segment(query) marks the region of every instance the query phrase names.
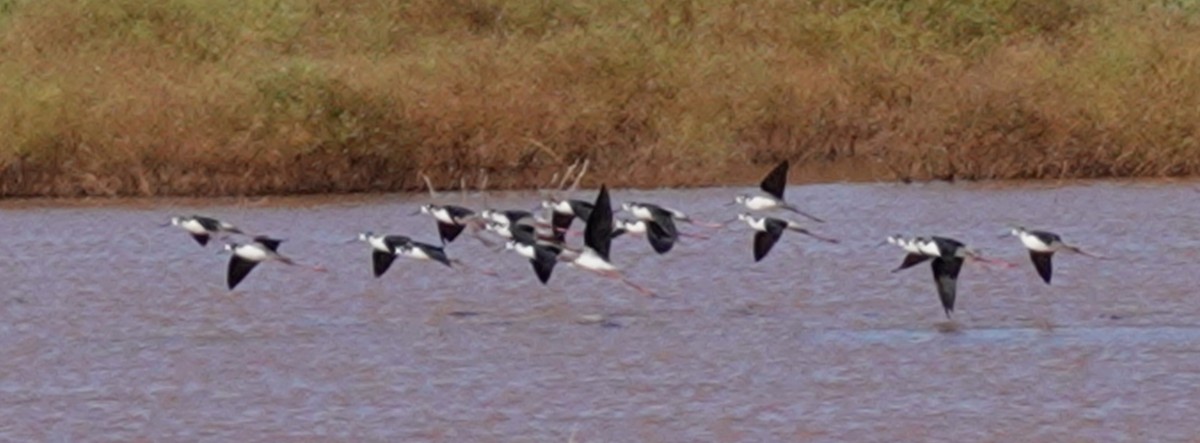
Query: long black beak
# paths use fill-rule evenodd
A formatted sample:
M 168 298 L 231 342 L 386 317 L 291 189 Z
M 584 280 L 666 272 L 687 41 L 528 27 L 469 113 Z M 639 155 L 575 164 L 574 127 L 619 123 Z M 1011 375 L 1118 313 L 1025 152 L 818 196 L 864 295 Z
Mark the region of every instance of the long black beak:
M 408 215 L 410 216 L 415 216 L 421 214 L 421 210 L 418 208 L 419 209 L 415 210 Z

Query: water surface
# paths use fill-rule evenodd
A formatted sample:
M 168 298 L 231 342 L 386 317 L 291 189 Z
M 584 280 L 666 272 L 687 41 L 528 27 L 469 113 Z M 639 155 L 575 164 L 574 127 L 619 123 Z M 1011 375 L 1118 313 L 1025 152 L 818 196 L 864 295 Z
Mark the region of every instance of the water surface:
M 9 203 L 0 210 L 0 407 L 0 441 L 500 441 L 504 442 L 717 441 L 1166 441 L 1195 439 L 1200 398 L 1200 303 L 1196 302 L 1199 197 L 1193 184 L 1129 182 L 1062 184 L 819 185 L 790 187 L 788 198 L 829 221 L 811 229 L 843 241 L 835 246 L 787 235 L 761 264 L 752 262 L 749 228 L 683 228 L 712 238 L 683 240 L 668 256 L 655 256 L 642 238 L 617 238 L 612 255 L 629 277 L 661 294 L 648 299 L 615 282 L 562 266 L 543 287 L 523 259 L 493 251 L 466 235 L 447 250 L 473 267 L 495 270 L 502 278 L 399 260 L 383 278 L 372 279 L 366 245 L 344 243 L 362 229 L 437 239 L 431 219 L 408 216 L 428 195 L 300 199 L 143 201 L 105 204 Z M 252 230 L 288 239 L 279 250 L 329 272 L 264 264 L 233 293 L 223 287 L 227 257 L 197 245 L 180 230 L 156 227 L 170 215 L 194 212 L 217 216 Z M 1020 265 L 1013 269 L 966 268 L 961 280 L 957 328 L 946 328 L 927 265 L 893 275 L 902 253 L 876 244 L 892 233 L 948 235 Z M 1010 222 L 1048 229 L 1110 260 L 1057 256 L 1054 286 L 1042 285 L 1015 238 L 998 238 Z M 725 221 L 736 213 L 722 204 L 743 189 L 614 191 L 613 199 L 660 202 L 712 221 Z M 531 192 L 469 197 L 470 206 L 530 208 L 538 197 Z

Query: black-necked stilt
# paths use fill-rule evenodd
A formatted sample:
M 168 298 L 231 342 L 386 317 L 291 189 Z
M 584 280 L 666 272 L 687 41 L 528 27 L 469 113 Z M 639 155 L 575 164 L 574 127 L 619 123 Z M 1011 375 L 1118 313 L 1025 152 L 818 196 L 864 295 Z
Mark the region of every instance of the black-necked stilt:
M 756 262 L 763 259 L 779 239 L 785 230 L 789 230 L 801 233 L 822 241 L 830 243 L 838 243 L 836 239 L 827 238 L 813 233 L 802 227 L 797 222 L 771 217 L 757 217 L 744 213 L 738 215 L 738 219 L 745 222 L 756 231 L 754 238 L 754 257 Z
M 785 159 L 773 169 L 761 182 L 760 187 L 767 195 L 750 195 L 746 194 L 735 197 L 734 203 L 741 204 L 753 211 L 765 210 L 778 208 L 791 211 L 817 222 L 824 222 L 821 219 L 800 210 L 789 203 L 784 198 L 784 194 L 787 183 L 787 175 L 790 163 Z
M 680 233 L 674 223 L 676 213 L 661 206 L 645 203 L 627 202 L 622 204 L 622 209 L 632 215 L 645 226 L 630 225 L 626 222 L 617 222 L 618 228 L 631 228 L 645 232 L 650 243 L 655 251 L 660 254 L 668 252 L 673 246 Z
M 709 228 L 719 228 L 725 226 L 722 224 L 710 223 L 697 220 L 693 218 L 686 213 L 677 209 L 649 203 L 639 202 L 626 202 L 621 205 L 623 211 L 630 213 L 640 220 L 651 220 L 664 214 L 669 214 L 671 219 L 677 222 L 681 222 Z
M 974 252 L 966 247 L 964 243 L 953 239 L 936 236 L 917 243 L 918 249 L 932 257 L 932 270 L 940 300 L 946 316 L 950 318 L 955 306 L 957 279 L 966 258 L 976 256 Z
M 520 224 L 536 225 L 538 221 L 532 212 L 521 210 L 500 210 L 486 209 L 480 212 L 480 215 L 483 219 L 492 221 L 504 227 Z
M 464 270 L 471 268 L 460 260 L 448 258 L 444 248 L 426 243 L 411 240 L 406 243 L 395 246 L 395 255 L 408 257 L 416 260 L 437 262 L 451 268 L 460 268 Z M 480 269 L 479 272 L 494 277 L 498 275 L 494 272 L 489 270 Z
M 372 249 L 372 259 L 374 276 L 378 278 L 384 274 L 389 268 L 397 254 L 397 248 L 412 241 L 410 237 L 398 235 L 378 235 L 368 231 L 359 234 L 357 240 L 368 243 Z
M 499 235 L 504 238 L 513 238 L 508 231 L 516 226 L 528 226 L 534 228 L 539 238 L 548 239 L 557 243 L 562 243 L 565 238 L 565 232 L 556 230 L 545 220 L 540 218 L 535 214 L 529 211 L 519 210 L 507 210 L 503 211 L 491 210 L 486 210 L 479 212 L 485 221 L 485 229 Z
M 1011 230 L 1011 235 L 1016 236 L 1029 251 L 1032 262 L 1038 274 L 1047 284 L 1051 284 L 1052 270 L 1052 258 L 1055 252 L 1066 251 L 1088 256 L 1097 257 L 1083 251 L 1079 248 L 1064 243 L 1059 235 L 1051 232 L 1034 230 L 1028 230 L 1023 227 L 1016 227 Z
M 171 218 L 168 224 L 162 226 L 178 226 L 186 231 L 202 246 L 206 246 L 211 237 L 223 234 L 243 234 L 243 231 L 233 225 L 213 218 L 197 215 L 190 216 L 176 216 Z
M 513 239 L 517 231 L 526 232 L 535 237 L 538 241 L 557 244 L 562 244 L 562 236 L 547 229 L 542 229 L 544 225 L 529 218 L 516 223 L 511 223 L 507 221 L 502 222 L 492 219 L 486 219 L 484 222 L 484 229 L 504 239 Z
M 550 210 L 552 214 L 551 223 L 556 232 L 565 233 L 569 228 L 575 218 L 585 222 L 589 217 L 593 207 L 593 203 L 580 200 L 568 199 L 547 199 L 542 202 L 542 207 Z
M 556 246 L 543 243 L 539 241 L 533 228 L 528 226 L 515 226 L 511 232 L 512 238 L 505 243 L 505 248 L 516 252 L 529 260 L 538 278 L 543 284 L 547 283 L 558 260 L 558 255 L 563 250 Z
M 559 258 L 564 261 L 568 261 L 571 265 L 591 271 L 603 276 L 620 280 L 644 295 L 654 296 L 653 292 L 624 278 L 618 270 L 611 262 L 609 257 L 613 227 L 613 213 L 607 188 L 602 185 L 586 225 L 584 233 L 585 246 L 581 252 L 575 253 L 565 250 Z
M 947 318 L 951 316 L 955 306 L 957 280 L 964 262 L 968 259 L 979 261 L 985 263 L 996 263 L 1008 266 L 1012 265 L 1002 261 L 984 258 L 976 251 L 967 247 L 963 242 L 944 237 L 933 236 L 928 238 L 916 238 L 903 243 L 899 242 L 893 242 L 913 254 L 913 248 L 920 253 L 932 259 L 931 266 L 939 297 Z M 917 260 L 916 262 L 900 268 L 911 266 L 925 260 Z M 910 258 L 906 257 L 905 263 L 909 262 Z
M 641 220 L 632 220 L 614 219 L 614 228 L 611 235 L 614 239 L 622 235 L 627 233 L 640 236 L 645 236 L 652 247 L 658 254 L 664 254 L 672 249 L 677 234 L 674 235 L 661 225 L 653 221 Z
M 418 212 L 430 215 L 436 220 L 440 237 L 443 244 L 453 242 L 466 227 L 475 219 L 475 215 L 474 211 L 464 207 L 452 205 L 442 205 L 426 204 L 419 208 Z
M 290 265 L 295 265 L 294 261 L 278 253 L 277 248 L 283 240 L 262 236 L 255 236 L 251 242 L 243 244 L 234 243 L 226 244 L 224 249 L 232 253 L 228 266 L 227 279 L 228 289 L 233 290 L 260 262 L 271 261 L 277 261 Z

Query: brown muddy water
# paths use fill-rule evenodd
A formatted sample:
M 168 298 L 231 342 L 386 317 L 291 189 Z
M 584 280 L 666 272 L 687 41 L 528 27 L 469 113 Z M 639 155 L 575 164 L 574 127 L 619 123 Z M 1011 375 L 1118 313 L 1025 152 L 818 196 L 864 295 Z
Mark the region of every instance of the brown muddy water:
M 628 276 L 663 295 L 655 300 L 573 268 L 559 267 L 548 287 L 537 284 L 527 262 L 465 237 L 449 246 L 449 253 L 478 268 L 494 269 L 502 279 L 400 259 L 382 279 L 371 278 L 366 244 L 344 242 L 365 228 L 436 240 L 432 219 L 407 216 L 427 195 L 271 200 L 235 205 L 229 200 L 146 201 L 110 204 L 10 203 L 0 209 L 0 356 L 0 441 L 17 441 L 693 442 L 798 441 L 1188 441 L 1200 436 L 1200 302 L 1195 289 L 1200 282 L 1200 194 L 1193 183 L 1089 182 L 1064 184 L 811 185 L 791 187 L 789 198 L 829 221 L 812 229 L 844 241 L 836 246 L 787 235 L 762 263 L 752 263 L 748 227 L 733 225 L 723 230 L 684 227 L 712 238 L 683 240 L 668 256 L 655 256 L 641 238 L 618 238 L 612 255 Z M 172 214 L 208 213 L 252 230 L 289 239 L 280 250 L 329 272 L 264 264 L 232 294 L 223 287 L 226 256 L 199 246 L 178 229 L 156 227 Z M 1008 270 L 968 266 L 961 276 L 957 331 L 946 327 L 927 266 L 893 274 L 902 252 L 876 243 L 892 233 L 947 234 L 1022 266 Z M 1115 260 L 1059 255 L 1053 287 L 1040 283 L 1015 237 L 997 238 L 1011 221 L 1056 231 L 1069 241 Z M 661 202 L 714 221 L 729 219 L 736 210 L 721 205 L 742 189 L 614 191 L 613 199 Z M 532 207 L 536 193 L 506 193 L 487 197 L 492 207 Z

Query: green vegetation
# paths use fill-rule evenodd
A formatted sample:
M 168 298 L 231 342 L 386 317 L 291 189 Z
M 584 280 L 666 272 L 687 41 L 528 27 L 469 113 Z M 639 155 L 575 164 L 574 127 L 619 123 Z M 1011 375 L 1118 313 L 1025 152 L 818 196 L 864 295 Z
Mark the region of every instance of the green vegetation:
M 485 169 L 500 188 L 545 183 L 549 169 L 586 157 L 615 185 L 690 185 L 734 181 L 735 172 L 783 159 L 847 169 L 847 174 L 878 179 L 1176 176 L 1200 173 L 1200 1 L 1054 0 L 758 0 L 664 0 L 649 2 L 600 0 L 0 0 L 0 195 L 202 195 L 419 189 L 418 170 L 446 185 Z

